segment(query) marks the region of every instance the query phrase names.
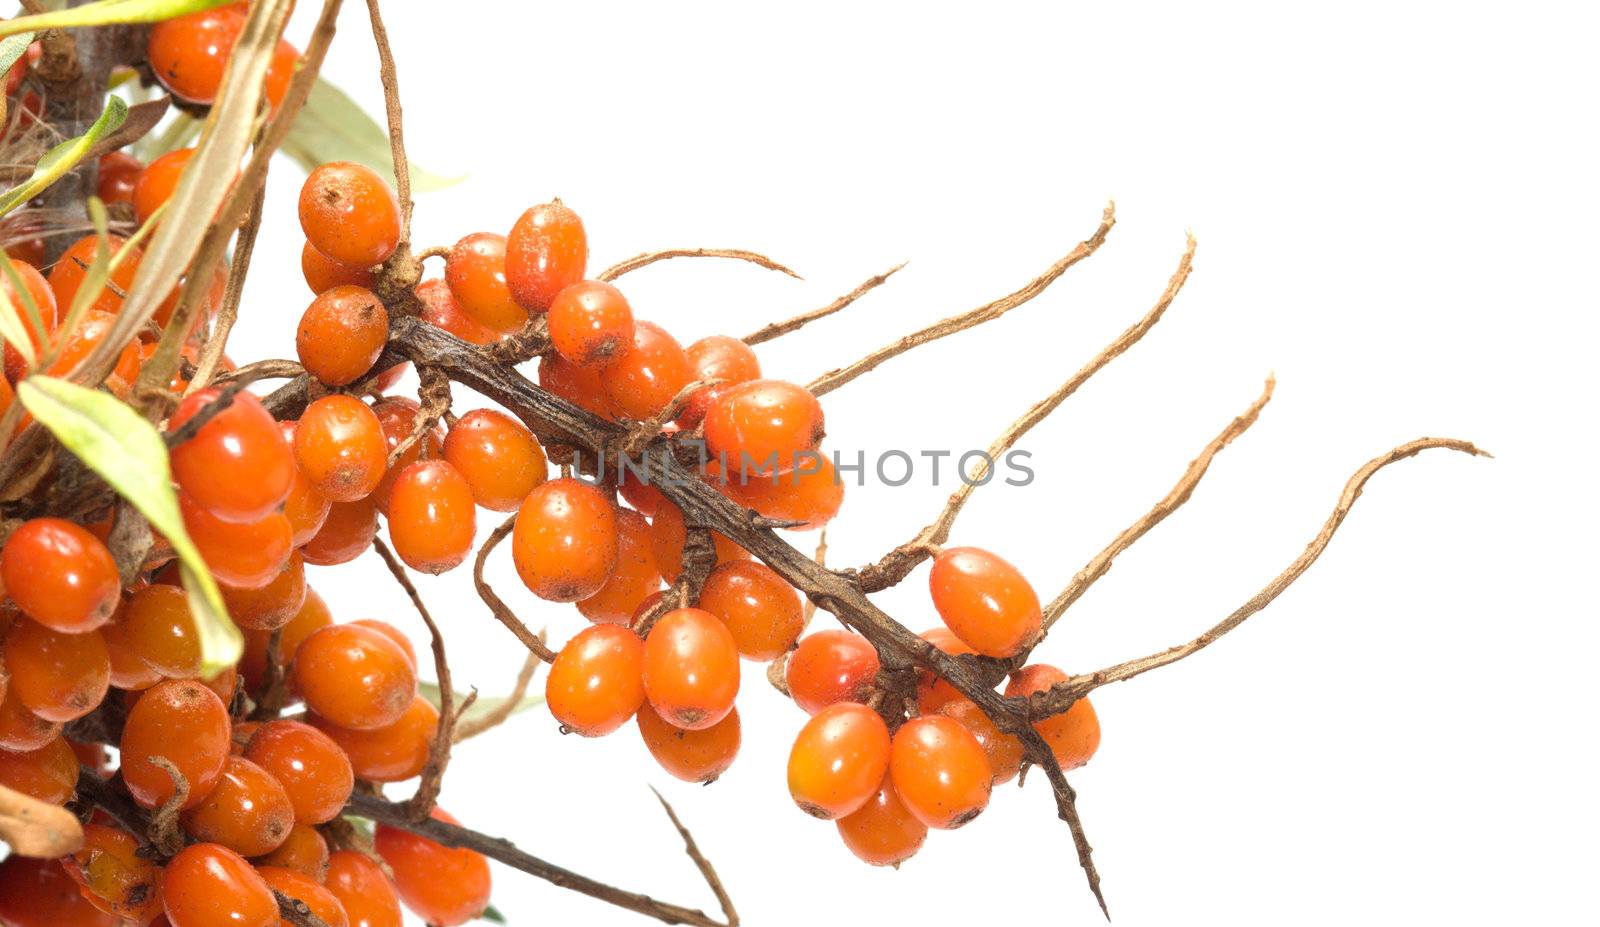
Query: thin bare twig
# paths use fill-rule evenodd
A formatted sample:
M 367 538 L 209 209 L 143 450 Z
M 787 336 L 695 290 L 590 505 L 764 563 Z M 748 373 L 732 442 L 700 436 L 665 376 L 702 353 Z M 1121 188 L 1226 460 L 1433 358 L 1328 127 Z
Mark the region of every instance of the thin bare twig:
M 781 273 L 796 279 L 804 279 L 790 268 L 756 252 L 741 249 L 696 248 L 692 249 L 672 249 L 643 253 L 617 263 L 601 272 L 595 279 L 606 282 L 613 281 L 625 274 L 663 260 L 684 257 L 705 257 L 726 258 L 744 261 Z
M 515 713 L 523 701 L 536 670 L 544 661 L 539 655 L 530 652 L 517 676 L 513 689 L 500 705 L 476 719 L 458 722 L 454 736 L 455 743 L 459 743 L 499 726 Z M 544 635 L 542 630 L 537 636 L 542 640 Z
M 651 790 L 662 806 L 674 826 L 684 841 L 686 854 L 690 857 L 717 898 L 728 927 L 738 927 L 740 921 L 731 898 L 720 879 L 712 863 L 700 851 L 691 833 L 681 821 L 673 808 L 659 791 L 652 786 Z
M 543 633 L 535 633 L 522 622 L 493 590 L 483 576 L 487 559 L 492 550 L 513 531 L 517 517 L 513 515 L 492 531 L 480 548 L 474 564 L 474 582 L 477 592 L 496 618 L 506 626 L 530 652 L 546 663 L 553 663 L 556 655 L 545 643 Z
M 747 344 L 754 346 L 792 332 L 812 322 L 839 312 L 873 289 L 881 285 L 907 264 L 904 262 L 869 278 L 849 293 L 820 308 L 803 313 L 782 321 L 771 323 L 741 339 Z
M 258 188 L 244 223 L 240 228 L 235 245 L 222 303 L 217 313 L 214 328 L 199 353 L 186 395 L 204 387 L 210 382 L 222 357 L 228 338 L 237 319 L 240 301 L 264 210 L 265 184 Z
M 327 923 L 317 916 L 306 902 L 274 889 L 273 893 L 282 920 L 296 927 L 331 927 Z
M 367 0 L 370 22 L 380 62 L 380 76 L 384 89 L 386 116 L 396 183 L 396 190 L 401 209 L 401 242 L 409 243 L 413 205 L 408 162 L 403 134 L 403 115 L 396 68 L 386 28 L 383 21 L 378 0 Z

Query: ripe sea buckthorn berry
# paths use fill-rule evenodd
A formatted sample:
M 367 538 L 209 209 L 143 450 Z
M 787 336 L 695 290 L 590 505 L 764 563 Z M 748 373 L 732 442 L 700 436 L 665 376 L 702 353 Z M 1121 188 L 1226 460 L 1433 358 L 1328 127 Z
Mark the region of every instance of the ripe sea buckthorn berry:
M 0 922 L 9 927 L 119 927 L 123 922 L 115 916 L 99 910 L 81 893 L 78 885 L 57 859 L 35 859 L 13 855 L 0 863 Z
M 546 682 L 546 700 L 552 715 L 567 730 L 589 737 L 606 735 L 617 729 L 639 710 L 645 696 L 642 678 L 645 645 L 631 630 L 613 625 L 596 625 L 578 633 L 561 649 L 551 667 Z
M 87 276 L 89 266 L 94 260 L 99 244 L 99 235 L 93 234 L 79 239 L 68 248 L 51 268 L 48 275 L 48 282 L 59 307 L 71 307 Z M 135 245 L 134 250 L 124 257 L 115 270 L 107 278 L 108 284 L 91 305 L 93 309 L 115 314 L 120 310 L 124 299 L 113 291 L 113 286 L 125 293 L 129 290 L 137 270 L 141 253 Z M 104 241 L 109 255 L 117 255 L 128 245 L 125 238 L 109 234 Z
M 311 710 L 337 726 L 362 730 L 381 728 L 400 719 L 418 690 L 415 669 L 405 653 L 388 636 L 370 628 L 347 624 L 330 626 L 314 632 L 296 650 L 291 668 L 291 680 Z
M 298 48 L 286 40 L 280 39 L 276 46 L 263 82 L 262 92 L 274 113 L 285 98 L 301 56 Z
M 731 711 L 739 688 L 740 666 L 737 645 L 727 626 L 713 614 L 698 608 L 680 608 L 663 615 L 649 631 L 644 647 L 643 681 L 647 699 L 663 719 L 677 727 L 689 730 L 703 730 L 716 724 Z
M 971 700 L 961 699 L 946 704 L 940 709 L 940 713 L 961 723 L 975 738 L 983 748 L 988 758 L 995 786 L 1014 779 L 1019 774 L 1024 752 L 1024 745 L 1018 737 L 1004 732 Z
M 666 502 L 666 497 L 654 486 L 645 481 L 628 466 L 621 466 L 618 475 L 618 488 L 624 499 L 638 512 L 648 517 L 653 517 L 661 505 Z
M 458 566 L 471 551 L 476 528 L 474 499 L 468 481 L 449 463 L 439 458 L 416 461 L 401 470 L 391 488 L 387 513 L 391 540 L 396 554 L 410 567 L 421 572 L 439 574 Z
M 3 699 L 0 699 L 0 749 L 21 752 L 40 749 L 59 735 L 63 727 L 62 723 L 48 721 L 37 716 L 24 705 L 16 693 L 8 690 Z
M 768 662 L 789 651 L 804 628 L 804 616 L 799 593 L 768 566 L 749 560 L 737 560 L 717 565 L 707 579 L 700 594 L 699 607 L 714 614 L 727 626 L 735 641 L 741 656 L 751 660 Z
M 344 263 L 371 267 L 387 260 L 397 246 L 401 235 L 400 206 L 394 190 L 375 170 L 354 162 L 338 161 L 321 165 L 310 173 L 299 194 L 299 219 L 307 240 L 325 256 Z
M 689 345 L 686 351 L 692 366 L 695 380 L 722 380 L 726 382 L 718 387 L 706 387 L 695 392 L 676 421 L 684 428 L 693 428 L 702 421 L 717 391 L 731 385 L 758 379 L 762 375 L 759 362 L 752 348 L 739 339 L 720 335 L 703 338 Z
M 297 871 L 320 883 L 326 879 L 329 863 L 329 849 L 325 840 L 313 826 L 296 823 L 282 844 L 278 848 L 252 861 L 259 867 L 278 867 Z
M 306 724 L 287 720 L 267 722 L 255 732 L 245 749 L 244 756 L 275 777 L 281 784 L 292 807 L 295 821 L 309 825 L 325 823 L 339 815 L 353 788 L 353 775 L 350 760 L 336 743 L 324 733 Z
M 374 501 L 369 498 L 347 503 L 336 503 L 331 506 L 323 524 L 314 537 L 301 546 L 301 553 L 307 563 L 324 566 L 349 562 L 371 547 L 377 531 L 377 510 Z
M 577 602 L 577 609 L 589 620 L 598 624 L 628 624 L 637 606 L 647 597 L 660 588 L 661 578 L 652 552 L 650 525 L 642 515 L 627 509 L 617 509 L 618 553 L 616 563 L 606 584 L 595 594 Z
M 109 655 L 102 637 L 97 630 L 65 635 L 23 617 L 6 632 L 3 648 L 4 662 L 11 675 L 7 697 L 14 696 L 33 713 L 48 721 L 67 722 L 84 716 L 98 707 L 109 689 L 110 675 Z
M 891 775 L 886 775 L 876 793 L 856 811 L 837 820 L 836 827 L 845 846 L 860 859 L 874 866 L 897 866 L 917 853 L 925 841 L 929 828 L 914 816 L 901 799 L 896 789 Z
M 266 585 L 254 590 L 222 585 L 222 594 L 230 617 L 238 627 L 271 631 L 283 626 L 297 613 L 304 602 L 307 589 L 303 559 L 298 550 L 292 552 L 283 570 Z
M 120 743 L 122 777 L 132 797 L 145 808 L 159 808 L 175 794 L 173 779 L 153 759 L 163 757 L 177 768 L 189 786 L 189 796 L 183 808 L 191 808 L 202 802 L 218 781 L 230 752 L 230 723 L 227 709 L 219 697 L 202 683 L 190 680 L 165 681 L 144 692 L 128 713 Z
M 446 283 L 463 311 L 480 325 L 502 332 L 517 331 L 527 322 L 528 314 L 513 298 L 506 280 L 506 240 L 504 236 L 486 232 L 471 233 L 457 241 L 446 258 Z
M 373 291 L 357 286 L 337 286 L 319 294 L 310 304 L 300 320 L 296 338 L 297 356 L 307 372 L 327 386 L 342 386 L 355 382 L 372 367 L 382 352 L 388 337 L 388 312 Z
M 414 668 L 417 664 L 417 654 L 411 641 L 403 632 L 389 623 L 373 619 L 361 619 L 349 623 L 354 625 L 373 629 L 383 634 L 400 647 Z
M 83 316 L 75 328 L 61 343 L 56 359 L 45 372 L 51 376 L 64 377 L 71 375 L 111 332 L 117 318 L 110 313 L 97 310 L 89 310 Z M 120 398 L 125 398 L 136 379 L 141 365 L 141 345 L 136 341 L 130 341 L 119 353 L 117 362 L 105 382 L 107 389 Z
M 314 879 L 294 869 L 271 866 L 259 866 L 258 872 L 272 890 L 302 903 L 327 927 L 348 927 L 349 923 L 345 910 L 337 898 Z M 285 927 L 293 927 L 294 923 L 286 918 L 279 922 Z
M 682 571 L 683 550 L 687 540 L 687 529 L 680 509 L 674 504 L 662 498 L 651 521 L 651 548 L 658 568 L 666 582 L 675 582 Z M 718 564 L 749 558 L 750 554 L 718 532 L 711 532 Z
M 572 284 L 561 291 L 551 303 L 547 311 L 551 344 L 565 359 L 580 366 L 603 366 L 624 353 L 633 342 L 634 320 L 631 308 L 620 290 L 606 282 L 587 280 Z
M 219 581 L 239 588 L 259 588 L 268 584 L 283 571 L 292 552 L 293 528 L 281 513 L 273 513 L 256 522 L 230 523 L 214 517 L 185 493 L 179 493 L 179 503 L 186 529 L 208 567 Z
M 944 715 L 932 715 L 910 719 L 894 734 L 890 768 L 896 790 L 907 808 L 928 827 L 938 829 L 957 829 L 978 815 L 987 805 L 993 781 L 993 772 L 983 747 L 967 728 L 957 721 Z
M 558 478 L 535 487 L 519 507 L 512 536 L 513 559 L 520 578 L 533 594 L 549 601 L 576 602 L 595 594 L 606 584 L 617 561 L 620 542 L 617 509 L 614 501 L 597 488 L 574 478 Z
M 33 265 L 12 258 L 10 264 L 37 309 L 46 332 L 53 333 L 57 327 L 58 315 L 58 304 L 51 286 Z M 43 346 L 36 331 L 28 318 L 24 303 L 9 274 L 0 272 L 0 294 L 15 307 L 36 355 L 43 353 Z M 3 351 L 6 378 L 13 383 L 25 376 L 30 366 L 23 355 L 8 342 Z
M 402 927 L 402 915 L 398 895 L 392 882 L 379 863 L 360 851 L 343 850 L 330 854 L 325 886 L 340 902 L 347 915 L 349 927 Z
M 162 677 L 160 671 L 151 666 L 138 654 L 124 615 L 119 613 L 116 617 L 98 630 L 106 644 L 110 665 L 110 683 L 113 688 L 135 691 L 146 689 L 160 681 Z
M 300 468 L 324 495 L 334 502 L 351 502 L 365 498 L 375 490 L 385 474 L 388 453 L 381 424 L 373 411 L 357 398 L 335 393 L 312 402 L 299 419 L 295 431 L 294 456 Z
M 194 435 L 171 450 L 173 475 L 184 492 L 216 518 L 229 522 L 256 522 L 277 510 L 287 496 L 294 477 L 295 460 L 278 424 L 255 396 L 243 391 L 235 395 L 229 405 L 210 418 Z M 220 390 L 204 389 L 185 397 L 168 421 L 168 433 L 176 432 L 220 397 Z
M 693 381 L 693 371 L 686 353 L 676 340 L 658 325 L 644 321 L 634 323 L 632 342 L 600 370 L 601 384 L 616 411 L 623 416 L 638 421 L 648 420 L 667 406 L 680 390 Z
M 933 561 L 929 584 L 935 608 L 953 633 L 978 653 L 997 658 L 1011 657 L 1038 639 L 1042 627 L 1042 616 L 1038 598 L 1031 586 L 1016 568 L 998 556 L 979 548 L 946 548 Z
M 183 849 L 167 863 L 162 875 L 161 886 L 167 916 L 173 927 L 276 927 L 280 919 L 278 904 L 268 884 L 249 862 L 225 847 L 212 843 L 197 843 Z
M 731 477 L 726 482 L 725 494 L 741 505 L 769 518 L 801 523 L 786 529 L 798 531 L 815 530 L 826 524 L 837 514 L 843 502 L 846 487 L 831 460 L 817 451 L 800 453 L 800 463 L 792 472 L 770 476 Z
M 478 918 L 488 906 L 491 887 L 491 876 L 487 859 L 478 852 L 463 848 L 448 848 L 427 838 L 384 824 L 378 824 L 374 839 L 375 849 L 394 874 L 394 883 L 404 904 L 426 922 L 443 927 L 453 927 Z M 455 825 L 459 822 L 441 809 L 435 808 L 431 815 L 436 820 Z
M 788 782 L 791 795 L 800 808 L 813 816 L 825 819 L 837 819 L 857 811 L 875 795 L 889 770 L 891 738 L 882 718 L 872 709 L 853 703 L 838 703 L 822 710 L 810 719 L 797 736 L 788 761 Z
M 386 397 L 376 402 L 372 408 L 379 421 L 386 447 L 386 453 L 392 455 L 395 449 L 410 436 L 421 413 L 418 401 L 405 397 Z M 431 458 L 441 456 L 444 438 L 443 433 L 436 424 L 424 431 L 388 468 L 378 486 L 370 495 L 380 512 L 387 513 L 389 496 L 395 479 L 403 469 L 425 456 Z
M 738 384 L 719 392 L 705 413 L 704 433 L 708 451 L 721 462 L 731 481 L 743 474 L 752 477 L 788 473 L 805 463 L 803 452 L 815 450 L 824 435 L 824 415 L 819 401 L 803 387 L 777 380 L 754 380 Z
M 1067 711 L 1036 721 L 1033 726 L 1050 747 L 1062 769 L 1068 771 L 1084 766 L 1098 749 L 1101 733 L 1097 715 L 1089 699 L 1085 697 L 1073 703 Z M 1020 697 L 1046 691 L 1056 684 L 1068 680 L 1068 675 L 1056 667 L 1045 664 L 1034 664 L 1025 667 L 1013 674 L 1005 689 L 1006 696 Z
M 423 321 L 469 343 L 484 345 L 500 340 L 504 333 L 499 330 L 483 325 L 467 315 L 448 287 L 446 280 L 434 279 L 419 283 L 414 291 L 422 306 L 420 317 Z
M 487 409 L 477 409 L 466 413 L 451 426 L 443 442 L 443 457 L 459 471 L 469 484 L 476 504 L 492 511 L 505 512 L 515 511 L 533 488 L 548 479 L 548 466 L 544 452 L 527 427 L 503 413 Z
M 227 63 L 244 25 L 244 16 L 235 8 L 225 7 L 190 14 L 158 22 L 151 28 L 147 49 L 150 65 L 156 76 L 174 95 L 192 103 L 209 104 L 215 100 L 222 81 Z
M 414 697 L 400 719 L 387 726 L 371 730 L 355 730 L 336 726 L 314 715 L 308 716 L 308 721 L 335 742 L 347 755 L 355 777 L 367 781 L 383 783 L 404 781 L 420 774 L 425 766 L 436 734 L 439 717 L 438 710 L 426 699 L 419 695 Z
M 738 713 L 736 709 L 712 727 L 697 731 L 684 730 L 669 724 L 653 711 L 638 711 L 636 718 L 640 733 L 649 752 L 666 772 L 684 781 L 706 783 L 712 782 L 730 767 L 737 755 L 741 741 L 741 727 Z
M 516 222 L 505 241 L 505 277 L 513 298 L 528 312 L 543 312 L 563 289 L 583 279 L 587 263 L 588 250 L 585 230 L 578 215 L 559 200 L 529 208 Z
M 841 702 L 864 702 L 880 667 L 877 652 L 863 636 L 844 630 L 824 630 L 803 637 L 786 662 L 786 682 L 792 698 L 807 713 L 814 714 L 830 705 Z
M 332 616 L 326 604 L 316 591 L 308 587 L 304 602 L 298 612 L 279 630 L 276 657 L 279 666 L 287 666 L 303 641 L 318 630 L 333 623 Z M 238 667 L 251 693 L 259 693 L 265 669 L 268 643 L 273 632 L 244 629 L 245 648 Z
M 97 194 L 106 205 L 122 202 L 131 202 L 133 188 L 137 178 L 145 166 L 138 159 L 123 151 L 112 151 L 101 156 L 98 163 L 97 186 Z
M 283 513 L 291 526 L 294 546 L 299 547 L 310 541 L 320 530 L 328 516 L 332 503 L 297 466 L 290 490 L 283 503 Z M 279 422 L 280 432 L 292 450 L 296 423 L 292 421 Z
M 283 787 L 274 776 L 248 759 L 230 756 L 226 761 L 220 778 L 203 801 L 183 813 L 181 821 L 189 835 L 201 841 L 220 844 L 244 856 L 257 856 L 271 851 L 284 842 L 295 819 L 294 810 Z
M 937 713 L 948 703 L 966 698 L 947 681 L 926 670 L 919 670 L 918 695 L 919 713 L 925 715 Z M 953 656 L 975 653 L 973 649 L 958 638 L 945 627 L 929 629 L 920 636 L 945 653 Z
M 40 748 L 29 752 L 0 751 L 0 785 L 50 804 L 62 804 L 74 796 L 79 774 L 78 757 L 64 739 L 58 736 Z
M 304 279 L 315 296 L 341 286 L 355 286 L 371 290 L 376 281 L 370 265 L 348 264 L 334 260 L 323 254 L 308 241 L 302 247 L 301 266 Z
M 83 848 L 61 860 L 68 875 L 82 887 L 84 897 L 103 912 L 145 925 L 162 911 L 159 883 L 161 868 L 156 862 L 139 855 L 141 840 L 119 826 L 93 822 L 83 826 Z
M 615 418 L 617 413 L 602 384 L 599 369 L 581 367 L 566 360 L 556 353 L 543 355 L 538 365 L 538 381 L 540 386 L 553 394 L 574 404 L 599 417 L 608 419 Z
M 190 679 L 200 676 L 202 657 L 195 620 L 190 610 L 187 593 L 179 587 L 153 583 L 135 591 L 123 609 L 121 620 L 127 640 L 138 657 L 164 677 Z
M 73 633 L 95 629 L 106 622 L 116 610 L 121 585 L 116 565 L 104 543 L 80 526 L 59 518 L 36 518 L 22 524 L 10 535 L 0 553 L 0 574 L 6 591 L 21 610 L 35 621 L 59 632 Z
M 147 165 L 135 183 L 132 200 L 138 222 L 144 224 L 171 198 L 187 164 L 197 149 L 184 147 L 159 156 Z

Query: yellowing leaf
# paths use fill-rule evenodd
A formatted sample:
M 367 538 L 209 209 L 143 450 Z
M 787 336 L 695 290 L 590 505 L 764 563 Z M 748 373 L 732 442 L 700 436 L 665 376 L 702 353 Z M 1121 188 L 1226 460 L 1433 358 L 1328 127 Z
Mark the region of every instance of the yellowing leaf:
M 230 620 L 219 589 L 185 529 L 172 485 L 166 444 L 157 429 L 126 404 L 107 393 L 82 387 L 64 380 L 36 375 L 23 380 L 16 389 L 19 400 L 62 444 L 145 516 L 151 526 L 169 541 L 180 558 L 181 573 L 200 641 L 203 677 L 208 678 L 239 661 L 244 638 Z
M 120 127 L 127 114 L 127 103 L 118 96 L 109 96 L 103 112 L 84 135 L 64 141 L 47 151 L 38 161 L 31 176 L 20 184 L 0 195 L 0 215 L 4 215 L 31 200 L 69 171 L 90 152 L 97 140 Z
M 101 0 L 85 5 L 25 16 L 0 23 L 0 37 L 27 32 L 48 29 L 130 23 L 143 23 L 154 22 L 225 5 L 232 0 Z
M 363 164 L 390 178 L 394 177 L 392 151 L 386 131 L 352 99 L 339 88 L 319 77 L 315 83 L 305 106 L 298 116 L 281 149 L 308 171 L 329 161 L 352 161 Z M 414 189 L 421 191 L 442 189 L 460 182 L 464 177 L 447 177 L 427 171 L 410 162 L 410 176 Z
M 492 713 L 503 709 L 508 700 L 506 696 L 480 696 L 458 718 L 459 723 L 472 722 Z M 419 693 L 438 709 L 441 703 L 441 689 L 436 683 L 419 682 Z M 509 714 L 514 715 L 544 703 L 545 699 L 542 693 L 528 695 L 511 708 Z M 454 696 L 454 704 L 459 707 L 466 699 L 466 694 L 457 692 Z
M 25 52 L 35 36 L 30 32 L 23 32 L 6 38 L 0 42 L 0 73 L 6 73 Z

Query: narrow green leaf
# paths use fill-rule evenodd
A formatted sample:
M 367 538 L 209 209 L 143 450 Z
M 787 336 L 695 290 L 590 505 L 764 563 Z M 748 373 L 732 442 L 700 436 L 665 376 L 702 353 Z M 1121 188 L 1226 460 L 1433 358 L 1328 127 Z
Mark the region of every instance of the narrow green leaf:
M 0 22 L 0 37 L 47 29 L 106 25 L 122 23 L 149 23 L 222 6 L 232 0 L 100 0 L 80 6 L 50 11 Z
M 305 106 L 298 116 L 282 147 L 283 151 L 308 171 L 328 161 L 352 161 L 366 165 L 392 178 L 394 173 L 392 151 L 386 130 L 342 90 L 320 77 L 315 83 Z M 413 187 L 419 191 L 438 190 L 459 183 L 465 176 L 447 177 L 424 170 L 411 161 L 410 176 Z
M 20 59 L 34 39 L 34 34 L 30 32 L 23 32 L 0 40 L 0 73 L 8 72 L 11 67 Z
M 4 215 L 31 200 L 69 171 L 88 154 L 98 139 L 120 127 L 128 112 L 127 102 L 118 96 L 109 96 L 103 112 L 85 134 L 62 142 L 45 153 L 35 166 L 33 174 L 25 181 L 0 195 L 0 215 Z
M 479 695 L 469 708 L 458 719 L 463 722 L 477 720 L 488 714 L 500 710 L 509 700 L 507 696 L 486 696 Z M 441 703 L 441 689 L 436 683 L 420 682 L 419 687 L 420 694 L 437 708 Z M 531 708 L 544 703 L 545 699 L 542 693 L 527 695 L 510 710 L 512 715 L 518 714 Z M 454 697 L 454 702 L 458 707 L 467 698 L 466 694 L 457 692 Z
M 505 915 L 491 903 L 483 912 L 480 916 L 481 920 L 494 924 L 501 925 L 508 925 L 509 922 Z
M 202 657 L 202 675 L 208 678 L 239 661 L 244 639 L 229 618 L 219 589 L 185 529 L 171 481 L 170 466 L 165 442 L 156 428 L 128 406 L 111 395 L 54 378 L 35 375 L 24 380 L 16 387 L 19 400 L 61 443 L 144 515 L 154 529 L 165 537 L 180 557 L 183 582 L 196 623 Z

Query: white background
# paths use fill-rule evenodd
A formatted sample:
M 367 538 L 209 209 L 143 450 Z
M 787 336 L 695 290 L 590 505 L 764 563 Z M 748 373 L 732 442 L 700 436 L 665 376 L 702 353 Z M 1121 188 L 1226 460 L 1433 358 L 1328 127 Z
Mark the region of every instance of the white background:
M 828 300 L 903 259 L 909 267 L 845 314 L 761 349 L 767 372 L 803 382 L 913 328 L 1015 289 L 1092 231 L 1109 196 L 1120 222 L 1101 252 L 1003 321 L 899 359 L 826 398 L 831 446 L 850 451 L 978 448 L 1146 310 L 1165 284 L 1191 228 L 1201 241 L 1193 278 L 1164 323 L 1025 440 L 1040 478 L 1030 487 L 980 490 L 952 539 L 993 548 L 1021 566 L 1047 599 L 1101 546 L 1170 487 L 1190 458 L 1277 373 L 1280 389 L 1258 426 L 1223 454 L 1192 502 L 1138 546 L 1064 620 L 1040 657 L 1082 671 L 1184 641 L 1244 601 L 1303 549 L 1359 463 L 1421 434 L 1470 438 L 1496 454 L 1492 461 L 1435 451 L 1381 473 L 1321 563 L 1267 611 L 1194 660 L 1096 694 L 1105 742 L 1074 780 L 1116 923 L 1591 922 L 1595 919 L 1594 607 L 1595 175 L 1593 18 L 1578 4 L 1210 4 L 697 6 L 461 2 L 388 5 L 415 160 L 467 182 L 417 202 L 418 244 L 446 244 L 473 230 L 506 231 L 523 208 L 559 195 L 585 217 L 595 269 L 641 251 L 673 246 L 754 247 L 799 269 L 805 282 L 716 260 L 663 263 L 624 280 L 635 310 L 689 341 L 714 332 L 737 335 Z M 630 727 L 602 742 L 560 736 L 541 708 L 459 751 L 443 797 L 457 816 L 576 871 L 674 901 L 715 909 L 646 786 L 662 788 L 719 867 L 748 924 L 976 923 L 1025 915 L 1046 924 L 1099 922 L 1043 779 L 1000 790 L 985 815 L 960 833 L 938 834 L 900 871 L 865 868 L 787 798 L 783 763 L 803 716 L 746 664 L 744 754 L 712 788 L 683 785 L 657 771 Z M 292 356 L 293 326 L 309 296 L 299 279 L 294 167 L 279 167 L 234 357 Z M 506 690 L 523 656 L 474 598 L 464 570 L 421 587 L 446 624 L 458 676 L 491 694 Z M 920 479 L 903 488 L 854 490 L 831 535 L 835 563 L 860 564 L 908 537 L 934 514 L 948 489 Z M 494 899 L 514 924 L 639 924 L 639 917 L 500 869 Z M 382 617 L 423 636 L 403 597 L 367 559 L 312 576 L 341 618 Z M 378 113 L 381 96 L 362 3 L 349 3 L 326 73 Z M 560 642 L 584 625 L 573 609 L 540 604 L 518 586 L 507 557 L 494 571 L 512 605 Z M 880 602 L 916 630 L 934 624 L 922 569 Z M 302 2 L 292 31 L 303 41 L 318 4 Z

